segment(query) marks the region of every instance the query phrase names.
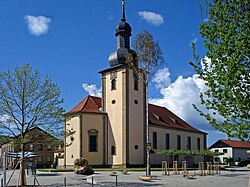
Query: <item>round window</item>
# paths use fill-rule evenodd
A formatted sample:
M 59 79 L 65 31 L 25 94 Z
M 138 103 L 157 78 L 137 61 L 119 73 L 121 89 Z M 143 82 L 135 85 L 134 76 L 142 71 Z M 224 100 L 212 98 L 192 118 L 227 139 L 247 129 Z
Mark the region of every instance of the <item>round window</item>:
M 138 104 L 138 100 L 134 100 L 134 103 L 137 104 Z
M 138 150 L 138 145 L 136 145 L 134 146 L 135 150 Z
M 116 100 L 112 100 L 112 104 L 115 104 L 116 102 Z

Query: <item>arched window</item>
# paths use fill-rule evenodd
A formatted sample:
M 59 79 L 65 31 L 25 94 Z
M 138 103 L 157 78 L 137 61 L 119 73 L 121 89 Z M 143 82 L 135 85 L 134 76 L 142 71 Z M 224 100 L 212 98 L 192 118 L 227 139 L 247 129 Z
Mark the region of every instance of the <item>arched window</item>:
M 111 84 L 111 90 L 116 90 L 116 79 L 112 79 Z
M 97 152 L 98 144 L 98 131 L 94 129 L 92 129 L 88 131 L 89 143 L 89 152 Z

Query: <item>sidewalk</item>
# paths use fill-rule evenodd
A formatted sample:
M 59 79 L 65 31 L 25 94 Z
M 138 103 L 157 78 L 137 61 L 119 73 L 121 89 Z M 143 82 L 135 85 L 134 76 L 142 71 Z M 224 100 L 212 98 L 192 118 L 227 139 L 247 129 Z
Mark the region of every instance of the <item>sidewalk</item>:
M 169 176 L 162 175 L 161 171 L 152 172 L 153 175 L 157 175 L 150 182 L 146 182 L 139 180 L 139 176 L 145 175 L 145 172 L 131 172 L 127 175 L 122 174 L 121 172 L 117 172 L 117 186 L 139 187 L 148 186 L 156 187 L 158 186 L 181 187 L 244 187 L 248 187 L 250 170 L 246 168 L 238 168 L 234 171 L 221 171 L 221 175 L 203 176 L 196 176 L 195 179 L 189 179 L 180 175 L 174 175 L 172 174 Z M 110 176 L 110 171 L 97 171 L 94 175 L 88 176 L 77 175 L 72 172 L 61 172 L 53 173 L 37 172 L 37 178 L 40 184 L 43 186 L 59 187 L 64 186 L 65 177 L 67 186 L 92 186 L 92 176 L 93 178 L 94 186 L 105 186 L 107 187 L 112 186 L 116 186 L 116 176 Z M 18 180 L 18 172 L 15 173 L 10 183 L 12 185 L 16 185 Z M 26 177 L 29 185 L 34 183 L 34 177 L 30 175 Z M 10 175 L 12 171 L 7 171 L 7 180 Z

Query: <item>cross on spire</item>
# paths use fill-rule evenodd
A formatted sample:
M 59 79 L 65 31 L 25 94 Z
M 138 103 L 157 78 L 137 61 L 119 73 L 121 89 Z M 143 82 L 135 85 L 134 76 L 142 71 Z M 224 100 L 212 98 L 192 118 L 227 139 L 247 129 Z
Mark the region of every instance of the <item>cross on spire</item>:
M 126 1 L 122 0 L 122 17 L 121 21 L 124 22 L 126 21 L 125 14 L 125 2 Z

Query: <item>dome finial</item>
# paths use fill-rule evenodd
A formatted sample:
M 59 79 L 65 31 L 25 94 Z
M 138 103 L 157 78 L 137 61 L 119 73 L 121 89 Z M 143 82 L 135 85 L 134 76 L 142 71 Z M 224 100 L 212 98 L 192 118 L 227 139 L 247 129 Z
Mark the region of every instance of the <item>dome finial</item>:
M 122 0 L 122 17 L 121 21 L 124 22 L 126 21 L 125 14 L 125 2 L 126 1 Z

